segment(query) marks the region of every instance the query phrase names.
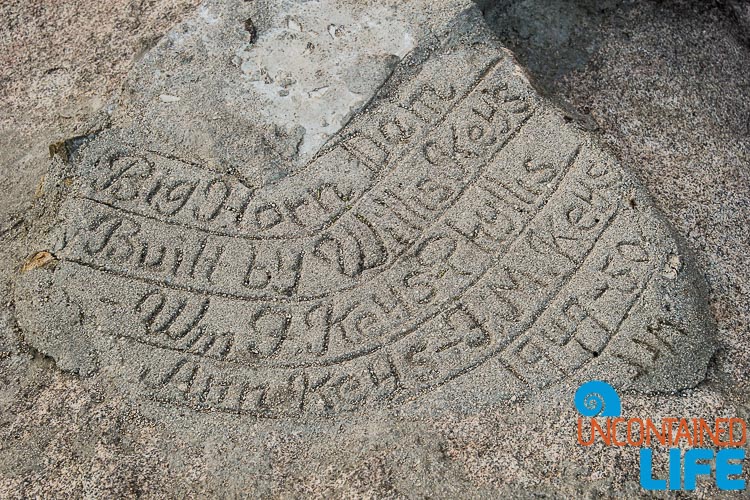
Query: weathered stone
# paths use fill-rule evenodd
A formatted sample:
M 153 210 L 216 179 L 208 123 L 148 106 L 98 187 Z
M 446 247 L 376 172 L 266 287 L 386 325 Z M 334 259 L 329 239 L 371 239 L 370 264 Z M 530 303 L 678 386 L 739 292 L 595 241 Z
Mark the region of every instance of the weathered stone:
M 435 9 L 420 1 L 398 10 L 379 3 L 356 9 L 350 3 L 304 2 L 274 9 L 263 3 L 208 3 L 147 55 L 130 79 L 128 96 L 114 115 L 112 127 L 89 138 L 66 163 L 55 161 L 46 182 L 33 244 L 58 259 L 55 266 L 38 266 L 17 277 L 16 310 L 26 341 L 67 369 L 85 375 L 103 370 L 136 398 L 164 405 L 266 418 L 326 416 L 377 408 L 416 411 L 457 411 L 519 395 L 540 393 L 577 379 L 599 378 L 632 389 L 671 391 L 701 382 L 713 349 L 711 319 L 689 255 L 636 182 L 592 137 L 569 124 L 555 107 L 537 94 L 510 53 L 488 35 L 476 10 L 460 2 Z

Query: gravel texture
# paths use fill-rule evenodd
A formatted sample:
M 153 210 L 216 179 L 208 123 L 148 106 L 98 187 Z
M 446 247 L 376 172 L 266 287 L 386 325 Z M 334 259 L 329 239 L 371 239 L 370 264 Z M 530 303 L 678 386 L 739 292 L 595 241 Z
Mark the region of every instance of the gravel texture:
M 47 167 L 48 145 L 101 126 L 101 111 L 117 101 L 127 71 L 167 30 L 193 10 L 193 2 L 67 2 L 65 6 L 7 2 L 2 5 L 0 111 L 0 273 L 3 302 L 0 314 L 0 490 L 3 496 L 229 496 L 247 493 L 269 496 L 376 496 L 381 497 L 539 495 L 551 497 L 639 495 L 637 453 L 628 449 L 582 448 L 575 443 L 575 411 L 565 389 L 542 401 L 522 396 L 466 414 L 451 413 L 403 420 L 396 429 L 363 416 L 294 434 L 252 425 L 238 429 L 232 419 L 197 420 L 188 412 L 156 414 L 128 398 L 108 377 L 82 378 L 59 369 L 53 361 L 24 341 L 8 286 L 27 256 L 30 206 L 39 194 Z M 625 167 L 635 172 L 680 235 L 684 237 L 709 285 L 709 303 L 717 324 L 718 351 L 710 363 L 707 379 L 696 387 L 671 394 L 623 393 L 624 416 L 750 417 L 750 292 L 749 287 L 750 221 L 750 57 L 747 3 L 661 2 L 526 2 L 479 3 L 490 25 L 529 70 L 537 88 L 567 111 L 570 120 L 600 137 Z M 699 483 L 698 498 L 710 498 L 718 492 L 707 483 Z

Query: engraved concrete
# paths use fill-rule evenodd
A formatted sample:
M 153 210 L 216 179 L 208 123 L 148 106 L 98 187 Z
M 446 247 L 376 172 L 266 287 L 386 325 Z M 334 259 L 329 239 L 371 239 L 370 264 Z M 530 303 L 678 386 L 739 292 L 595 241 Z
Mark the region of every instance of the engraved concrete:
M 317 3 L 302 3 L 285 12 L 262 3 L 207 3 L 155 48 L 131 75 L 128 95 L 107 129 L 67 145 L 71 155 L 53 160 L 29 243 L 36 255 L 15 283 L 16 313 L 26 341 L 63 368 L 85 376 L 104 372 L 135 400 L 146 402 L 158 414 L 172 408 L 225 413 L 236 419 L 330 418 L 367 411 L 458 412 L 520 396 L 536 396 L 579 380 L 601 377 L 620 387 L 645 391 L 675 391 L 701 382 L 713 350 L 713 326 L 691 257 L 633 178 L 591 136 L 567 122 L 561 112 L 537 93 L 511 55 L 486 32 L 477 11 L 458 1 L 436 14 L 420 1 L 393 13 L 404 36 L 393 37 L 367 20 L 384 17 L 382 3 L 361 9 L 333 2 L 336 18 L 322 34 Z M 289 56 L 287 77 L 260 80 L 247 63 L 285 66 L 281 56 L 312 43 L 327 56 Z M 330 85 L 331 93 L 312 92 L 317 85 Z M 309 125 L 318 118 L 327 120 L 325 128 Z M 287 92 L 271 95 L 274 84 Z

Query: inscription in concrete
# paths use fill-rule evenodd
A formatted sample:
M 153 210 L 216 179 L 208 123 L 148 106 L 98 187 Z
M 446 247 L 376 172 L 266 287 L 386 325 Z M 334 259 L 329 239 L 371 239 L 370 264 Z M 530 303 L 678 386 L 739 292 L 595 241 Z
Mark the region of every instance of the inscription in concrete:
M 304 163 L 287 176 L 261 181 L 243 175 L 243 169 L 210 163 L 188 150 L 158 141 L 133 124 L 118 124 L 87 139 L 67 165 L 55 160 L 33 249 L 55 256 L 20 273 L 14 298 L 26 340 L 65 368 L 86 375 L 99 371 L 115 377 L 135 397 L 167 405 L 266 418 L 325 416 L 375 407 L 395 407 L 428 399 L 435 388 L 458 393 L 477 383 L 490 400 L 547 390 L 571 378 L 600 378 L 638 390 L 675 390 L 700 382 L 713 351 L 709 318 L 689 256 L 634 180 L 591 137 L 575 128 L 549 103 L 538 96 L 510 54 L 492 41 L 478 44 L 447 36 L 443 42 L 426 42 L 403 58 L 365 106 L 357 112 Z

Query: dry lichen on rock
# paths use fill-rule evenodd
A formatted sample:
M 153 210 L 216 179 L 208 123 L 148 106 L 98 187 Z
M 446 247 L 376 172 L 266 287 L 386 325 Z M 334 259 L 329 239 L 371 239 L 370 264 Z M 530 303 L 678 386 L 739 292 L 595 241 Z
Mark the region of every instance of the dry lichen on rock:
M 30 256 L 24 263 L 21 268 L 21 272 L 26 272 L 44 267 L 56 262 L 57 259 L 48 251 L 39 251 Z

